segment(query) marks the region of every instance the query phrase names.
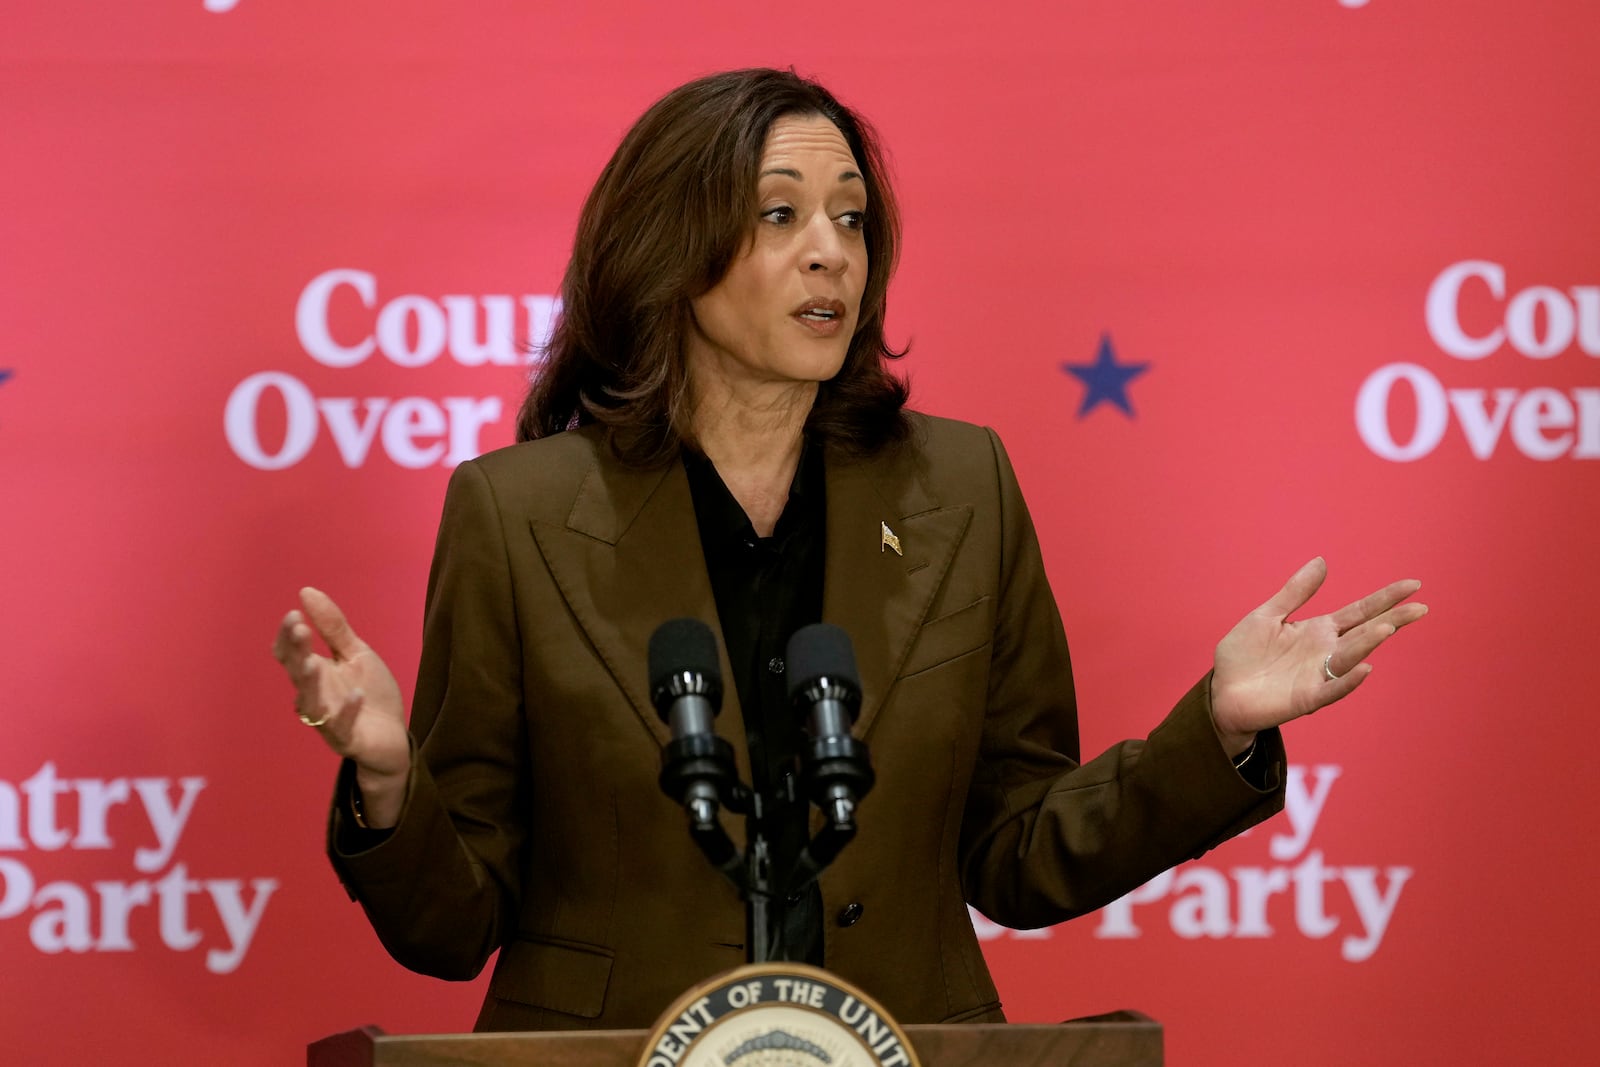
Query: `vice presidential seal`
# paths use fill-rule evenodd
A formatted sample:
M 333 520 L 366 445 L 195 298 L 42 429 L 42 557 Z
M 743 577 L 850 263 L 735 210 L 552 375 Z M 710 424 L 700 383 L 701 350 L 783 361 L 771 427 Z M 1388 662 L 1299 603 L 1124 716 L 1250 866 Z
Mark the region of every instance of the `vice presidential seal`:
M 737 968 L 692 989 L 666 1010 L 650 1033 L 639 1062 L 642 1067 L 920 1067 L 905 1033 L 875 1001 L 830 973 L 799 963 L 764 963 Z

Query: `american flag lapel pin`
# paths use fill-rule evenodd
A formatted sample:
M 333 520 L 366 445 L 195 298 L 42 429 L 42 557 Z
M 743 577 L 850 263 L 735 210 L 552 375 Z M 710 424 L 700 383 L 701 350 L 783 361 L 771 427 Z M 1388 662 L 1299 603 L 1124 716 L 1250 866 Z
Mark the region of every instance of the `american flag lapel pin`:
M 880 553 L 891 547 L 898 556 L 903 556 L 901 544 L 899 539 L 885 521 L 881 521 L 881 530 Z

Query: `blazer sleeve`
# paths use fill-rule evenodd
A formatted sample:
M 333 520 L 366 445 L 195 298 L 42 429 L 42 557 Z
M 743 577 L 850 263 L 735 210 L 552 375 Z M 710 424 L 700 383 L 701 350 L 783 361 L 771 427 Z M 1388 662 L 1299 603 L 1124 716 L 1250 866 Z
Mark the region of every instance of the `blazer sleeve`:
M 527 765 L 520 642 L 505 528 L 491 483 L 475 461 L 459 465 L 450 481 L 429 577 L 422 652 L 410 724 L 414 750 L 406 800 L 398 826 L 371 847 L 352 851 L 372 839 L 351 829 L 347 798 L 353 785 L 352 764 L 343 767 L 330 820 L 328 848 L 333 865 L 352 896 L 359 900 L 384 946 L 399 963 L 422 973 L 450 979 L 473 978 L 507 935 L 506 924 L 515 921 L 523 831 L 517 812 L 525 808 Z
M 982 739 L 962 824 L 960 859 L 966 899 L 993 920 L 1018 929 L 1049 925 L 1098 908 L 1173 865 L 1195 857 L 1279 810 L 1283 806 L 1284 752 L 1277 729 L 1261 733 L 1252 760 L 1266 763 L 1259 789 L 1241 776 L 1224 750 L 1211 721 L 1208 675 L 1196 684 L 1146 739 L 1126 741 L 1080 765 L 1076 707 L 1068 650 L 1059 612 L 1048 584 L 1035 531 L 1004 448 L 991 429 L 1001 529 L 1000 591 Z

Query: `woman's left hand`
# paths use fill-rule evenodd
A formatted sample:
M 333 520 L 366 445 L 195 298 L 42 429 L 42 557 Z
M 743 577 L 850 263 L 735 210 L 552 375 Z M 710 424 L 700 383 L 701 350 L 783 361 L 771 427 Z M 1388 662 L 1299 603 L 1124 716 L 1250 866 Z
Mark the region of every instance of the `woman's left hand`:
M 1426 605 L 1406 602 L 1422 585 L 1418 580 L 1399 580 L 1330 614 L 1292 622 L 1287 617 L 1311 599 L 1326 577 L 1326 563 L 1320 556 L 1301 567 L 1275 596 L 1245 617 L 1217 644 L 1211 689 L 1212 711 L 1217 730 L 1231 755 L 1244 750 L 1257 732 L 1315 711 L 1348 695 L 1373 671 L 1366 659 L 1389 636 L 1427 614 Z

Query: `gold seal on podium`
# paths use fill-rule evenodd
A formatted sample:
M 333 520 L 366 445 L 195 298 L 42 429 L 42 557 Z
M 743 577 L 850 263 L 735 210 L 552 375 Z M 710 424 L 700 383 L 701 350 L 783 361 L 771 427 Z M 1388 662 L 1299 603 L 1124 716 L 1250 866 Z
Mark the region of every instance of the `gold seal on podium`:
M 691 989 L 667 1009 L 652 1028 L 639 1061 L 639 1067 L 920 1067 L 905 1033 L 874 1000 L 827 971 L 799 963 L 762 963 L 731 970 Z

